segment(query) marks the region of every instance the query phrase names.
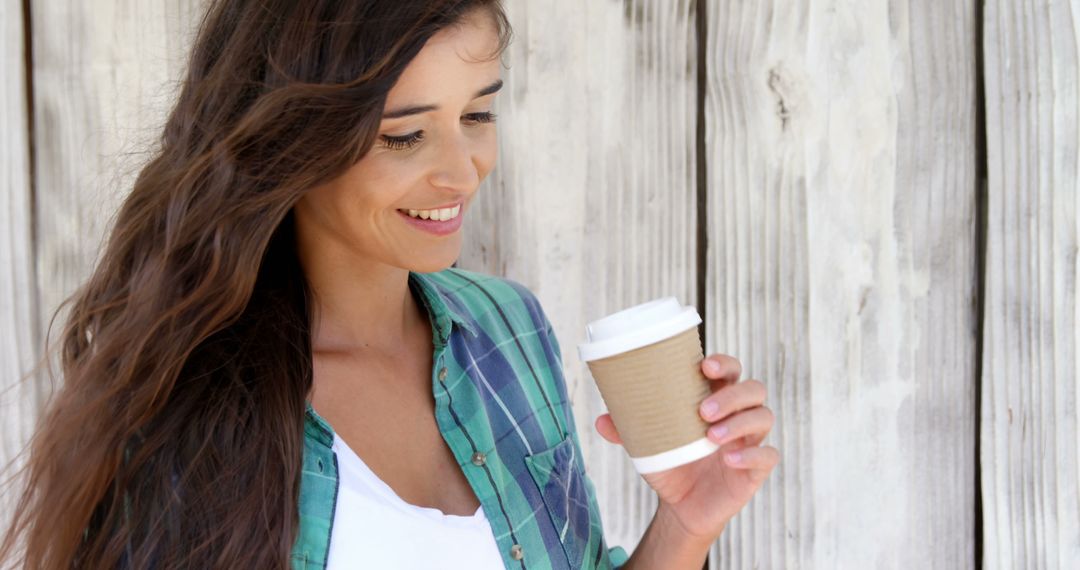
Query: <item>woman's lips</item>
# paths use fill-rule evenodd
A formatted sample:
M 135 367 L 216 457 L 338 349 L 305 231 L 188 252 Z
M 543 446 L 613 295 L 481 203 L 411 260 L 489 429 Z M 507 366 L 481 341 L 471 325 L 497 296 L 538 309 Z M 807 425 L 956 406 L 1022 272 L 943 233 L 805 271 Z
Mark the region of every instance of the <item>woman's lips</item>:
M 462 224 L 462 220 L 464 215 L 464 210 L 460 211 L 457 216 L 449 220 L 443 221 L 413 217 L 407 213 L 397 209 L 397 213 L 404 218 L 406 222 L 419 229 L 435 235 L 449 235 L 459 230 Z

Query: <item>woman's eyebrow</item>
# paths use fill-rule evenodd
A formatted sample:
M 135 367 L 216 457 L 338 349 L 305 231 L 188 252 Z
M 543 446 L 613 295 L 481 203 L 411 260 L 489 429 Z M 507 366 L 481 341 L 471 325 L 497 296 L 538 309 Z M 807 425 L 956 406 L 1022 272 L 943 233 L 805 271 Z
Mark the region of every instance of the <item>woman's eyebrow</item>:
M 438 110 L 438 105 L 420 105 L 406 107 L 391 111 L 386 112 L 382 115 L 382 119 L 392 119 Z M 500 79 L 480 90 L 474 95 L 474 99 L 498 92 L 503 87 L 503 81 Z

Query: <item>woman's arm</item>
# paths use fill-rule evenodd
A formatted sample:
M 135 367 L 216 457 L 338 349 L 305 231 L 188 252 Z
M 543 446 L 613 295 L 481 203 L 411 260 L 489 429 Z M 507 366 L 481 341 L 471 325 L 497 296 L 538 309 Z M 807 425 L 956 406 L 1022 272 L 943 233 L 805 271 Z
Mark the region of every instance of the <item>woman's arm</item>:
M 712 540 L 693 536 L 686 532 L 665 505 L 661 503 L 645 533 L 625 565 L 621 566 L 619 570 L 650 570 L 654 569 L 673 570 L 700 570 L 704 565 Z

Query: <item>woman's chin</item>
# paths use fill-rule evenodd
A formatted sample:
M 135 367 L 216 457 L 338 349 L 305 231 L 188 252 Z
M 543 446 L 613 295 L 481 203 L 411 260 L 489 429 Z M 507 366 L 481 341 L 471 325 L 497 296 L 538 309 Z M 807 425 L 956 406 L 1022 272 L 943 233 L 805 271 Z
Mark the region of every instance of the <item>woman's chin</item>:
M 426 256 L 422 259 L 412 258 L 407 266 L 410 271 L 421 273 L 432 273 L 441 271 L 451 267 L 460 255 L 460 248 L 453 255 L 435 256 Z

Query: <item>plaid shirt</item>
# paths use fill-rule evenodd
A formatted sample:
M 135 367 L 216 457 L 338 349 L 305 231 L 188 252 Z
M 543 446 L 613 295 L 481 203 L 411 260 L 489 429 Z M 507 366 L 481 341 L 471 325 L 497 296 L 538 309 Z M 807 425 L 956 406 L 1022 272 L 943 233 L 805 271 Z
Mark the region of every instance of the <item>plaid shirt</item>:
M 622 567 L 628 557 L 623 547 L 606 548 L 593 482 L 587 476 L 563 375 L 560 349 L 552 329 L 536 298 L 524 286 L 509 280 L 453 268 L 430 274 L 409 273 L 409 285 L 419 294 L 432 322 L 434 351 L 432 385 L 437 423 L 489 520 L 506 569 L 609 569 Z M 300 534 L 292 552 L 294 569 L 324 569 L 332 531 L 338 483 L 336 457 L 332 449 L 333 429 L 308 405 L 305 421 L 305 444 L 299 504 Z M 420 544 L 416 556 L 428 555 Z

